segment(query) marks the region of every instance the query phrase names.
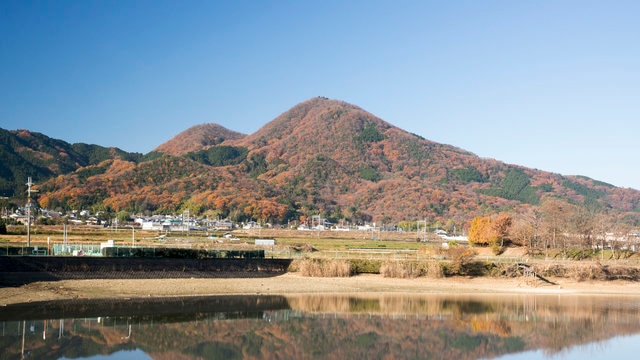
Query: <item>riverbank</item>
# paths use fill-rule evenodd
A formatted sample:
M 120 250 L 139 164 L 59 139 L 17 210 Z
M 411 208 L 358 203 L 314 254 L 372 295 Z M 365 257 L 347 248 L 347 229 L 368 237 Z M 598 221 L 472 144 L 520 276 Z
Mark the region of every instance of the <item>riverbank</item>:
M 362 275 L 340 278 L 305 277 L 295 273 L 288 273 L 274 277 L 258 278 L 139 279 L 64 280 L 49 282 L 36 282 L 21 286 L 0 288 L 0 306 L 11 304 L 70 299 L 112 299 L 224 295 L 246 295 L 349 294 L 397 293 L 411 294 L 522 293 L 557 294 L 612 295 L 640 296 L 640 283 L 620 280 L 610 281 L 578 281 L 566 279 L 551 279 L 554 285 L 537 280 L 518 278 L 513 279 L 481 277 L 477 278 L 455 277 L 435 279 L 425 278 L 406 279 L 386 278 L 380 275 Z

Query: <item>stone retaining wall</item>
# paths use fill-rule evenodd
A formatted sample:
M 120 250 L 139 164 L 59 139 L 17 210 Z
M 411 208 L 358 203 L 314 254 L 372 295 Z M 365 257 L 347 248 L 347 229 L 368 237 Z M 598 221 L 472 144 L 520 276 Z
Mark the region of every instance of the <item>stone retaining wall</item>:
M 70 279 L 147 279 L 170 278 L 204 278 L 227 277 L 265 277 L 274 276 L 285 273 L 291 263 L 291 259 L 202 259 L 124 258 L 68 257 L 6 256 L 0 258 L 0 285 L 20 285 L 36 281 L 52 281 Z

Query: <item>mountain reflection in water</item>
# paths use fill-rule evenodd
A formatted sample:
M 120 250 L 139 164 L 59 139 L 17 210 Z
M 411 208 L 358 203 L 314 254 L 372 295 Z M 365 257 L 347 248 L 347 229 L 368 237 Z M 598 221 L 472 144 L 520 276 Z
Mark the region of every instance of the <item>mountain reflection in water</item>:
M 316 358 L 472 359 L 530 354 L 542 358 L 565 353 L 570 348 L 640 334 L 640 297 L 511 295 L 497 296 L 459 295 L 279 296 L 227 296 L 140 300 L 31 303 L 0 308 L 0 359 L 32 358 L 36 359 L 87 358 L 99 355 L 102 359 L 122 358 L 128 354 L 147 355 L 152 358 L 175 359 L 231 359 L 254 358 L 293 359 Z

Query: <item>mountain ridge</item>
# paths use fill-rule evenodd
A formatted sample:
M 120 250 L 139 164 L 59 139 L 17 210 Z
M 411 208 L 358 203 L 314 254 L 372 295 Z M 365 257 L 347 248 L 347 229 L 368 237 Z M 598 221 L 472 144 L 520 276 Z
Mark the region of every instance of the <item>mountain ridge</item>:
M 180 144 L 190 138 L 197 139 L 186 146 L 176 146 L 141 157 L 105 157 L 42 184 L 41 206 L 50 207 L 83 207 L 113 211 L 150 212 L 173 212 L 189 209 L 191 213 L 227 217 L 237 221 L 252 220 L 281 223 L 320 214 L 334 221 L 390 223 L 408 219 L 416 219 L 463 224 L 473 217 L 505 211 L 523 212 L 535 209 L 547 199 L 558 199 L 576 206 L 589 206 L 614 212 L 627 221 L 639 223 L 640 191 L 620 188 L 582 176 L 567 176 L 484 158 L 457 147 L 428 140 L 399 128 L 354 105 L 341 101 L 318 97 L 297 104 L 249 135 L 237 133 L 215 124 L 202 124 L 177 135 L 166 143 Z
M 71 144 L 65 141 L 51 138 L 43 134 L 24 129 L 12 130 L 0 129 L 0 157 L 2 161 L 0 165 L 0 196 L 12 196 L 22 192 L 18 189 L 26 182 L 28 177 L 43 181 L 49 178 L 70 173 L 82 167 L 98 163 L 107 159 L 120 158 L 135 160 L 141 158 L 142 154 L 128 153 L 116 147 L 104 147 L 97 145 L 81 143 Z

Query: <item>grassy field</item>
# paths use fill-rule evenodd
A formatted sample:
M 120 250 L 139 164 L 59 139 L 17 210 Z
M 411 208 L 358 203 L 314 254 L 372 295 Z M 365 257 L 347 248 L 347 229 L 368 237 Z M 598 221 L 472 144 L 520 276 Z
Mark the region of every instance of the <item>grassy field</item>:
M 258 230 L 237 230 L 230 233 L 233 239 L 227 238 L 224 232 L 205 232 L 197 231 L 168 233 L 127 228 L 109 228 L 85 226 L 67 226 L 67 243 L 78 244 L 99 244 L 108 240 L 114 240 L 117 246 L 155 246 L 208 248 L 231 247 L 252 247 L 256 238 L 271 238 L 277 240 L 274 249 L 281 252 L 285 250 L 314 252 L 337 251 L 372 251 L 377 250 L 381 252 L 396 251 L 417 251 L 424 247 L 425 243 L 417 241 L 417 234 L 388 233 L 315 231 L 279 230 L 262 229 Z M 64 229 L 60 226 L 41 226 L 32 228 L 30 238 L 31 246 L 45 247 L 52 244 L 64 242 Z M 26 246 L 28 237 L 23 226 L 9 226 L 7 235 L 0 235 L 0 246 Z
M 574 256 L 576 252 L 550 252 L 548 259 L 541 255 L 530 255 L 525 248 L 508 248 L 499 256 L 495 256 L 489 248 L 471 247 L 464 245 L 444 249 L 440 238 L 432 234 L 425 234 L 393 232 L 360 232 L 304 231 L 277 229 L 236 230 L 225 236 L 224 232 L 193 232 L 165 233 L 127 228 L 118 229 L 86 226 L 69 226 L 67 230 L 67 244 L 97 245 L 108 240 L 114 240 L 116 247 L 173 247 L 197 249 L 241 250 L 264 249 L 266 257 L 294 259 L 292 270 L 311 276 L 348 276 L 359 273 L 377 273 L 390 277 L 436 277 L 460 275 L 465 276 L 519 276 L 522 272 L 518 264 L 525 263 L 535 267 L 536 272 L 550 276 L 569 277 L 577 279 L 640 279 L 640 258 L 637 253 L 620 254 L 609 251 L 591 253 L 587 256 Z M 31 229 L 31 245 L 44 249 L 50 254 L 55 244 L 63 244 L 64 232 L 61 226 L 38 226 Z M 27 237 L 24 226 L 8 227 L 9 234 L 0 236 L 0 247 L 26 247 Z M 256 246 L 253 241 L 257 238 L 267 238 L 276 240 L 275 246 Z

